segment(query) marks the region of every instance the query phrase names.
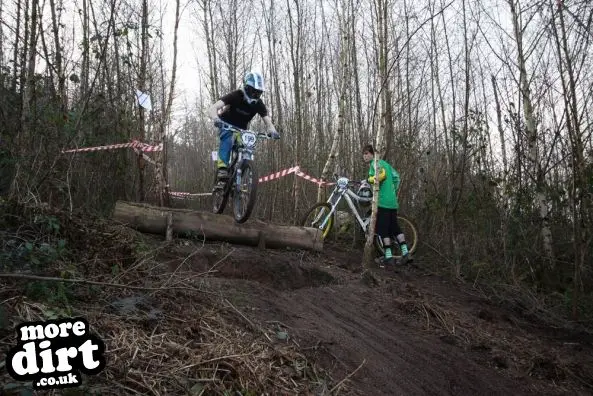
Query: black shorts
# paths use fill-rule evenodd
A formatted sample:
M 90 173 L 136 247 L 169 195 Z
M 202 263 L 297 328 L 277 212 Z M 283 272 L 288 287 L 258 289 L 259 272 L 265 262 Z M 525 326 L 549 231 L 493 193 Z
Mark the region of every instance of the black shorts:
M 383 238 L 391 238 L 396 236 L 402 233 L 397 218 L 397 209 L 388 209 L 379 207 L 377 212 L 376 233 Z

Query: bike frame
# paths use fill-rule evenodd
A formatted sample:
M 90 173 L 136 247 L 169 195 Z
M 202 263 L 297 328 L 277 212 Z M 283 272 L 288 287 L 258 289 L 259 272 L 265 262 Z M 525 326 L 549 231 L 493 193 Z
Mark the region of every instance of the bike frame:
M 336 209 L 341 200 L 345 199 L 352 213 L 355 217 L 363 231 L 366 232 L 370 219 L 370 218 L 363 219 L 359 214 L 358 208 L 354 202 L 358 203 L 367 202 L 371 202 L 373 198 L 364 198 L 360 197 L 349 188 L 350 181 L 345 178 L 339 178 L 335 187 L 327 201 L 331 208 L 330 212 L 319 227 L 319 229 L 323 229 Z
M 250 130 L 244 130 L 229 124 L 225 124 L 224 128 L 232 132 L 233 136 L 233 145 L 231 153 L 231 161 L 230 168 L 234 171 L 228 181 L 235 180 L 235 189 L 238 193 L 242 173 L 241 164 L 245 161 L 253 160 L 256 147 L 257 139 L 262 137 L 267 139 L 271 139 L 267 134 Z

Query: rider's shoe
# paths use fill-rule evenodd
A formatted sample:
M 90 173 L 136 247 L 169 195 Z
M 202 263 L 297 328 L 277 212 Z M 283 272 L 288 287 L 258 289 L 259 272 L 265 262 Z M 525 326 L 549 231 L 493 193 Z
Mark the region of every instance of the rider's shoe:
M 217 173 L 217 177 L 219 181 L 224 181 L 229 178 L 228 169 L 225 167 L 219 167 Z
M 379 257 L 375 259 L 375 263 L 381 268 L 385 268 L 386 266 L 389 268 L 393 268 L 395 265 L 395 261 L 393 257 L 389 258 L 385 258 L 383 255 L 383 257 Z
M 409 253 L 403 256 L 402 256 L 398 263 L 398 265 L 405 265 L 410 263 L 414 261 L 414 260 L 411 254 Z
M 229 176 L 228 171 L 226 167 L 219 167 L 217 171 L 217 181 L 214 187 L 213 188 L 213 192 L 222 190 L 224 187 Z

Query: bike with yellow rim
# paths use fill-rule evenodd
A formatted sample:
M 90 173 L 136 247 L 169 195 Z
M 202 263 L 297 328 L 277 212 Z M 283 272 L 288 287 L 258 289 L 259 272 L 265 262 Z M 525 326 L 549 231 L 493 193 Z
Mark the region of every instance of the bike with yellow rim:
M 230 196 L 232 199 L 232 206 L 234 218 L 237 223 L 245 223 L 250 216 L 254 208 L 256 202 L 258 178 L 254 160 L 254 155 L 257 140 L 261 138 L 266 139 L 272 139 L 270 134 L 248 130 L 241 129 L 229 124 L 224 123 L 223 126 L 233 133 L 233 144 L 231 154 L 231 159 L 229 169 L 229 177 L 221 188 L 215 188 L 212 194 L 213 213 L 221 214 L 224 210 Z M 217 177 L 215 176 L 214 184 L 217 185 Z
M 307 212 L 301 221 L 301 225 L 307 227 L 318 228 L 322 233 L 322 239 L 326 239 L 331 232 L 335 221 L 335 217 L 336 209 L 343 198 L 345 200 L 352 214 L 365 235 L 367 235 L 368 228 L 371 218 L 372 188 L 367 182 L 352 181 L 345 177 L 341 177 L 334 175 L 336 182 L 335 188 L 326 202 L 319 202 L 313 205 Z M 398 221 L 405 236 L 409 252 L 413 254 L 416 250 L 418 235 L 417 229 L 411 220 L 405 216 L 398 214 Z M 378 255 L 383 255 L 384 251 L 382 239 L 375 234 L 374 241 L 374 245 Z M 401 252 L 395 243 L 393 252 L 396 259 L 401 258 Z

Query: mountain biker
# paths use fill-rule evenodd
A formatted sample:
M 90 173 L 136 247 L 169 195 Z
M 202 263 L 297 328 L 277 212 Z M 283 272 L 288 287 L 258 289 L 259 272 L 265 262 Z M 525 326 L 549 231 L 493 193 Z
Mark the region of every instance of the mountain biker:
M 382 238 L 385 250 L 383 262 L 393 266 L 394 262 L 391 247 L 391 236 L 395 235 L 402 254 L 401 265 L 414 261 L 409 253 L 406 241 L 397 219 L 397 212 L 399 208 L 397 193 L 399 188 L 400 180 L 399 174 L 390 164 L 383 160 L 379 160 L 377 164 L 378 177 L 375 176 L 374 163 L 374 149 L 372 145 L 368 145 L 363 148 L 363 158 L 366 163 L 370 163 L 370 166 L 367 181 L 372 184 L 378 179 L 380 187 L 379 186 L 378 208 L 375 232 Z
M 217 166 L 218 170 L 217 175 L 218 182 L 214 189 L 221 188 L 224 184 L 225 180 L 229 177 L 228 169 L 231 151 L 233 144 L 233 134 L 223 123 L 229 124 L 242 129 L 247 129 L 249 123 L 257 113 L 261 116 L 267 127 L 269 136 L 275 139 L 279 139 L 280 137 L 268 114 L 268 110 L 261 98 L 261 96 L 265 90 L 264 80 L 261 74 L 257 72 L 251 71 L 245 75 L 243 82 L 243 86 L 239 89 L 230 92 L 223 96 L 215 103 L 209 107 L 208 111 L 210 118 L 214 121 L 214 125 L 219 128 L 220 145 L 219 146 Z

